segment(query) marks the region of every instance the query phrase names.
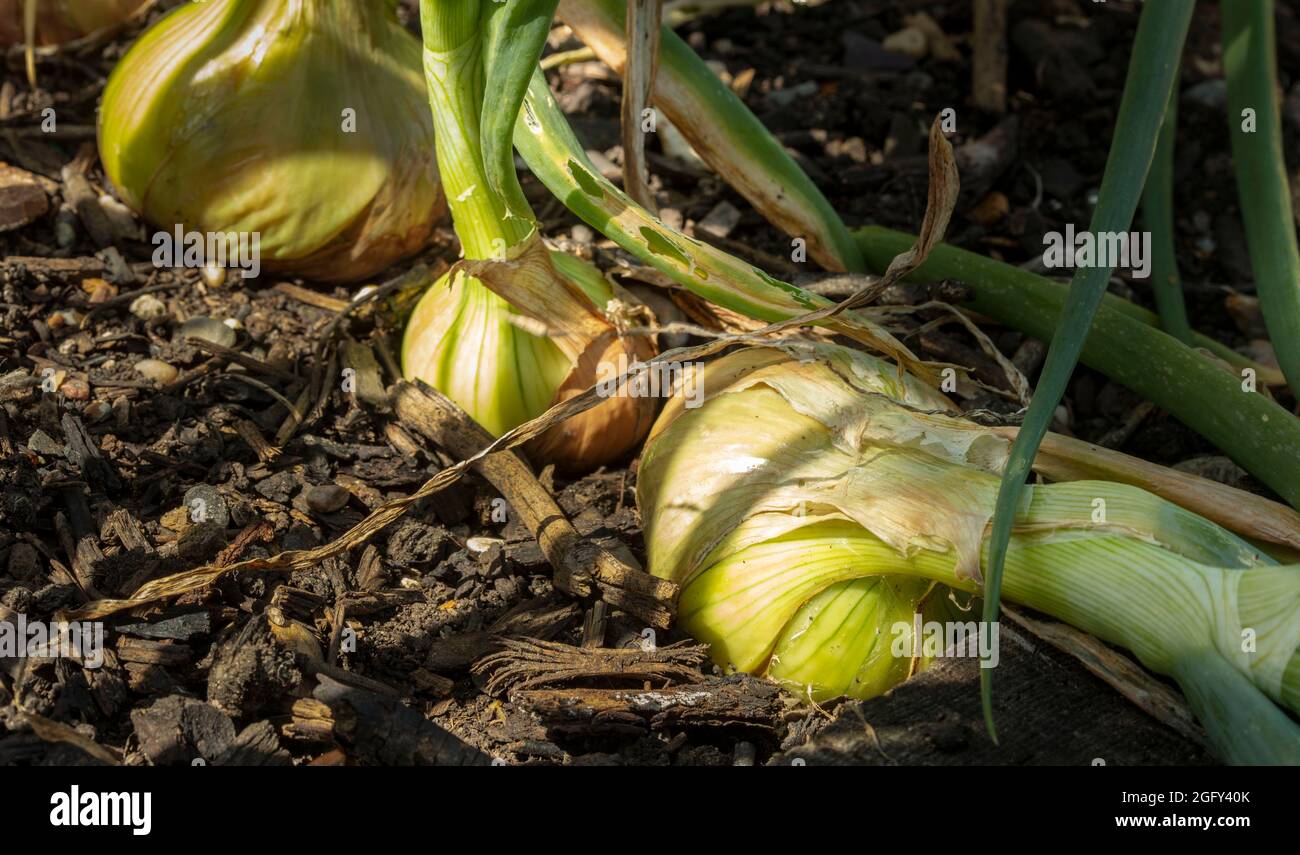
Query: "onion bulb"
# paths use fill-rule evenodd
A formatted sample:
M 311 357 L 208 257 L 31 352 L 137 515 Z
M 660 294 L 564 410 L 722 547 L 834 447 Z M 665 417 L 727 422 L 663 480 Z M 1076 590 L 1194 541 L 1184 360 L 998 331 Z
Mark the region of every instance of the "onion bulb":
M 1011 440 L 953 414 L 948 400 L 879 359 L 834 344 L 791 347 L 739 350 L 706 366 L 697 378 L 704 404 L 689 409 L 680 395 L 668 403 L 652 431 L 637 476 L 650 573 L 680 583 L 679 623 L 711 646 L 719 665 L 771 676 L 818 700 L 839 695 L 867 697 L 884 692 L 908 674 L 916 612 L 924 626 L 936 618 L 925 612 L 954 589 L 979 594 L 987 533 Z M 1178 681 L 1221 756 L 1235 762 L 1300 762 L 1300 729 L 1283 709 L 1300 712 L 1300 566 L 1284 566 L 1236 535 L 1177 505 L 1130 485 L 1083 480 L 1032 486 L 1018 515 L 1003 586 L 1006 599 L 1037 609 L 1131 651 L 1145 666 Z M 996 639 L 971 615 L 955 618 L 973 628 L 982 663 L 996 662 Z M 994 641 L 991 661 L 983 648 L 988 634 Z
M 107 86 L 100 116 L 99 143 L 105 170 L 120 197 L 152 223 L 169 232 L 177 225 L 202 233 L 260 234 L 261 263 L 269 270 L 327 281 L 353 281 L 376 273 L 423 248 L 445 209 L 434 153 L 433 126 L 422 78 L 420 41 L 399 24 L 386 0 L 212 0 L 182 5 L 144 34 L 117 66 Z
M 31 4 L 35 13 L 33 18 L 34 34 L 31 44 L 39 46 L 60 44 L 100 32 L 110 32 L 125 23 L 148 0 L 0 0 L 0 47 L 27 43 L 24 15 L 27 6 Z
M 566 253 L 549 253 L 535 235 L 516 249 L 514 258 L 505 262 L 464 261 L 427 290 L 408 322 L 401 354 L 406 377 L 425 381 L 451 398 L 493 435 L 501 435 L 564 400 L 654 355 L 653 345 L 644 337 L 622 337 L 602 310 L 615 296 L 598 269 Z M 648 432 L 658 401 L 647 397 L 614 394 L 598 406 L 561 423 L 527 444 L 528 451 L 540 462 L 551 462 L 568 471 L 588 470 L 626 457 Z

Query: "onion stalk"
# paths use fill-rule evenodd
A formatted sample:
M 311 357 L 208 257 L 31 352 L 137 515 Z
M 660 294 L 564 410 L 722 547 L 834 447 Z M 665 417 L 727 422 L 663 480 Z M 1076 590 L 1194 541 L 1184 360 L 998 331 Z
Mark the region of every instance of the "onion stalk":
M 843 694 L 863 698 L 885 691 L 905 676 L 911 618 L 949 590 L 980 593 L 980 569 L 988 561 L 988 528 L 1012 443 L 993 431 L 952 415 L 944 398 L 882 360 L 830 344 L 740 350 L 706 366 L 697 381 L 705 391 L 704 405 L 690 410 L 679 397 L 669 402 L 651 434 L 639 471 L 638 489 L 651 573 L 683 585 L 678 620 L 687 631 L 711 644 L 719 665 L 772 676 L 817 699 Z M 1047 613 L 1131 651 L 1146 667 L 1177 680 L 1221 757 L 1237 763 L 1300 763 L 1300 729 L 1284 710 L 1300 711 L 1300 566 L 1282 566 L 1246 541 L 1201 517 L 1137 488 L 1100 480 L 1029 486 L 1015 516 L 1004 581 L 1006 598 Z
M 655 354 L 649 339 L 619 335 L 624 306 L 598 271 L 581 260 L 546 251 L 514 170 L 512 150 L 513 125 L 548 30 L 555 3 L 512 0 L 508 3 L 423 0 L 424 68 L 440 154 L 439 168 L 465 259 L 429 289 L 408 322 L 403 345 L 403 371 L 409 379 L 423 379 L 453 399 L 490 432 L 497 436 L 536 416 L 552 405 Z M 570 469 L 592 468 L 627 455 L 649 429 L 656 402 L 649 398 L 615 397 L 542 435 L 529 446 L 535 456 Z
M 424 248 L 445 208 L 435 163 L 433 129 L 421 76 L 419 41 L 400 25 L 388 0 L 214 0 L 182 5 L 145 33 L 115 68 L 105 92 L 99 124 L 100 153 L 107 174 L 121 199 L 152 223 L 169 233 L 178 225 L 202 233 L 257 235 L 264 269 L 328 281 L 355 281 L 379 272 Z

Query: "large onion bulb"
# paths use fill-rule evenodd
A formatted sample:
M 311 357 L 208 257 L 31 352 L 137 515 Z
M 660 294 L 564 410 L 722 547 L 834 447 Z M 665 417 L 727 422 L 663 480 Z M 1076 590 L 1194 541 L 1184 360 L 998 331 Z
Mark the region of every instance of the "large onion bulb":
M 267 269 L 328 281 L 350 281 L 370 276 L 424 247 L 445 207 L 434 156 L 434 133 L 422 75 L 420 42 L 397 23 L 388 0 L 212 0 L 182 5 L 147 32 L 125 56 L 110 78 L 101 110 L 99 143 L 106 172 L 123 200 L 165 231 L 180 225 L 200 233 L 258 233 L 262 263 Z

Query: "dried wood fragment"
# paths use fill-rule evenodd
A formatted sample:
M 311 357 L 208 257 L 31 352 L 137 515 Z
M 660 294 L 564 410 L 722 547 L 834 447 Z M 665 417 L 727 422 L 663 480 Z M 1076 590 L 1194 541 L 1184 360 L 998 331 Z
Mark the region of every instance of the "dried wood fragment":
M 77 213 L 95 245 L 102 248 L 114 245 L 119 240 L 111 219 L 101 206 L 98 193 L 94 190 L 85 174 L 86 165 L 94 160 L 93 146 L 88 145 L 90 156 L 85 157 L 85 147 L 74 161 L 63 168 L 62 173 L 65 199 Z
M 1 162 L 0 163 L 0 232 L 10 231 L 28 225 L 46 214 L 49 209 L 49 199 L 36 175 Z
M 631 729 L 662 731 L 737 729 L 773 735 L 788 708 L 777 685 L 746 675 L 737 676 L 657 689 L 618 689 L 572 688 L 523 690 L 511 695 L 514 703 L 528 710 L 553 732 L 574 733 L 626 732 Z
M 94 440 L 87 431 L 80 418 L 70 413 L 64 413 L 61 422 L 64 431 L 68 458 L 72 464 L 78 468 L 89 485 L 93 487 L 102 486 L 111 489 L 116 489 L 121 486 L 121 481 L 111 463 L 104 458 Z
M 598 596 L 611 606 L 625 611 L 655 628 L 668 628 L 675 616 L 678 585 L 652 576 L 624 561 L 608 549 L 580 536 L 558 505 L 519 456 L 510 450 L 487 456 L 474 466 L 501 494 L 523 525 L 531 532 L 554 569 L 556 587 L 576 597 Z M 392 396 L 396 413 L 406 424 L 458 458 L 469 458 L 492 443 L 493 438 L 448 398 L 424 384 L 403 382 L 395 385 Z
M 313 698 L 302 698 L 295 701 L 292 706 L 292 719 L 284 728 L 284 736 L 295 739 L 328 742 L 333 740 L 333 715 L 328 705 Z
M 596 601 L 588 610 L 585 616 L 581 641 L 581 648 L 603 648 L 607 629 L 607 607 L 604 601 Z
M 234 423 L 234 428 L 240 437 L 257 456 L 262 463 L 267 463 L 276 459 L 280 455 L 280 450 L 272 446 L 265 438 L 258 427 L 247 419 L 237 419 Z
M 302 303 L 336 313 L 344 311 L 349 305 L 348 301 L 330 297 L 324 294 L 286 282 L 276 283 L 272 289 Z
M 356 580 L 356 586 L 362 591 L 373 591 L 383 588 L 387 582 L 387 577 L 378 548 L 371 544 L 367 544 L 358 562 L 355 576 Z
M 1007 0 L 975 0 L 973 47 L 973 86 L 974 102 L 979 109 L 998 114 L 1005 113 L 1007 108 L 1007 73 L 1008 61 L 1007 38 Z
M 147 555 L 155 555 L 155 549 L 145 534 L 138 520 L 129 511 L 119 508 L 110 513 L 106 521 L 106 529 L 114 535 L 125 550 L 129 552 L 139 551 Z
M 213 356 L 217 356 L 223 359 L 240 365 L 252 372 L 269 376 L 288 382 L 296 382 L 301 379 L 292 373 L 253 356 L 196 336 L 185 336 L 185 343 Z
M 3 265 L 7 267 L 21 267 L 33 274 L 46 275 L 59 279 L 72 279 L 102 276 L 106 269 L 104 262 L 95 257 L 82 257 L 62 259 L 26 256 L 10 256 L 3 259 Z
M 123 636 L 117 642 L 117 654 L 122 661 L 150 665 L 174 666 L 188 664 L 192 657 L 192 651 L 187 645 L 170 642 Z

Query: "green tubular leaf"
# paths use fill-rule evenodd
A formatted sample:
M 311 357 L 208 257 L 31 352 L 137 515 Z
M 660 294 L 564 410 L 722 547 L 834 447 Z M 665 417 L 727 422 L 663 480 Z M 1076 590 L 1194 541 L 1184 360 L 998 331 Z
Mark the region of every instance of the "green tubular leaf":
M 1110 482 L 1082 480 L 1030 487 L 1028 510 L 1018 525 L 1020 529 L 1043 528 L 1123 532 L 1156 544 L 1190 561 L 1217 566 L 1241 568 L 1275 564 L 1245 540 L 1196 514 L 1139 488 Z
M 1083 348 L 1082 361 L 1162 407 L 1217 446 L 1296 508 L 1300 505 L 1300 420 L 1260 393 L 1243 391 L 1242 379 L 1152 326 L 1153 316 L 1118 298 L 1103 300 Z M 1066 288 L 1059 283 L 955 247 L 940 245 L 913 277 L 919 281 L 960 280 L 972 288 L 971 309 L 1041 340 L 1050 338 L 1066 302 Z M 911 236 L 873 226 L 857 233 L 870 268 L 880 270 L 915 240 Z
M 1151 164 L 1163 116 L 1175 84 L 1180 57 L 1195 5 L 1193 0 L 1168 0 L 1143 6 L 1115 132 L 1091 228 L 1094 234 L 1128 232 Z M 1032 463 L 1084 346 L 1113 267 L 1095 267 L 1080 270 L 1073 279 L 1066 305 L 1052 340 L 1040 379 L 1003 477 L 993 522 L 984 593 L 984 622 L 997 621 L 1003 570 L 1013 521 Z M 990 669 L 981 672 L 983 706 L 990 735 L 997 739 L 992 714 Z
M 1171 94 L 1142 200 L 1144 220 L 1152 235 L 1151 281 L 1162 327 L 1168 333 L 1189 346 L 1193 345 L 1193 332 L 1189 324 L 1176 255 L 1174 199 L 1174 155 L 1178 122 L 1178 91 L 1176 85 Z
M 693 146 L 703 159 L 770 221 L 794 237 L 805 238 L 810 255 L 830 270 L 862 270 L 860 253 L 845 226 L 828 201 L 770 132 L 682 39 L 665 26 L 661 38 L 659 66 L 653 98 L 655 109 L 662 110 Z M 625 25 L 627 10 L 626 0 L 561 0 L 559 17 L 611 67 L 621 70 L 626 60 Z
M 467 259 L 505 258 L 508 250 L 521 244 L 535 230 L 531 214 L 509 216 L 506 199 L 492 187 L 483 157 L 483 139 L 480 116 L 484 100 L 483 44 L 478 29 L 477 2 L 465 4 L 460 0 L 423 0 L 421 5 L 424 34 L 424 69 L 439 154 L 439 169 L 456 231 Z
M 486 83 L 481 114 L 482 150 L 489 186 L 505 200 L 510 215 L 532 221 L 532 212 L 518 184 L 514 161 L 513 132 L 525 95 L 545 45 L 559 0 L 495 0 L 488 3 L 484 15 L 484 63 Z
M 515 133 L 515 145 L 534 174 L 573 212 L 632 254 L 698 296 L 746 316 L 770 322 L 792 318 L 832 304 L 827 299 L 769 276 L 766 272 L 704 242 L 680 234 L 646 211 L 601 175 L 586 154 L 548 88 L 540 70 L 534 75 Z M 912 353 L 885 330 L 859 313 L 844 313 L 837 321 L 837 329 L 889 354 L 919 371 L 920 363 Z
M 1240 201 L 1246 229 L 1248 247 L 1264 319 L 1280 365 L 1292 390 L 1300 394 L 1300 256 L 1283 148 L 1282 129 L 1275 92 L 1277 63 L 1273 0 L 1232 0 L 1221 3 L 1224 65 L 1228 88 L 1229 124 Z M 1251 131 L 1243 127 L 1245 109 L 1254 111 L 1256 125 Z
M 574 213 L 629 251 L 704 298 L 747 315 L 767 321 L 780 320 L 829 305 L 829 301 L 798 288 L 777 282 L 762 271 L 702 242 L 673 232 L 638 206 L 600 174 L 579 143 L 540 73 L 534 75 L 515 134 L 515 144 L 534 174 Z
M 425 48 L 436 53 L 441 53 L 453 51 L 472 41 L 476 42 L 481 40 L 481 18 L 484 0 L 420 0 L 421 29 Z M 485 0 L 490 4 L 497 0 Z
M 1253 687 L 1249 680 L 1222 655 L 1212 648 L 1184 655 L 1174 664 L 1172 676 L 1179 684 L 1211 740 L 1225 760 L 1234 765 L 1300 765 L 1300 734 L 1294 721 Z

